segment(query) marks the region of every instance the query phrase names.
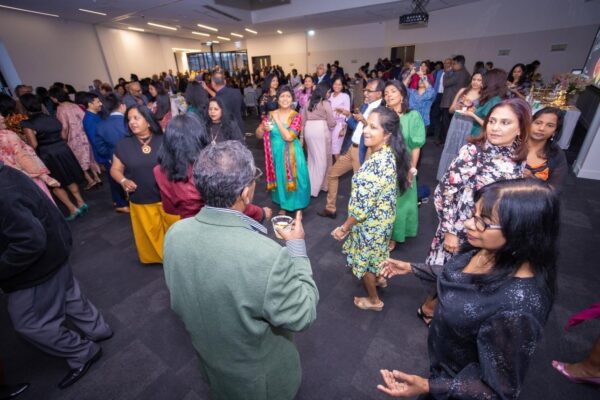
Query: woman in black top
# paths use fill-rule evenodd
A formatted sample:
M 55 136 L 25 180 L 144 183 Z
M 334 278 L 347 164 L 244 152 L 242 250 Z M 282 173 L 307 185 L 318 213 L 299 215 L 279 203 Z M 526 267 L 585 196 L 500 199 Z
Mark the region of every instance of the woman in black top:
M 79 190 L 78 184 L 85 181 L 83 170 L 68 145 L 61 137 L 62 125 L 59 120 L 42 112 L 42 105 L 39 98 L 32 94 L 24 94 L 20 99 L 23 105 L 29 114 L 29 119 L 21 122 L 21 126 L 28 142 L 49 170 L 52 177 L 60 182 L 60 187 L 51 188 L 53 193 L 69 211 L 69 215 L 66 219 L 70 221 L 85 213 L 89 208 L 83 199 Z M 75 205 L 70 199 L 69 192 L 75 200 Z
M 154 166 L 158 164 L 158 151 L 162 145 L 163 137 L 160 128 L 154 120 L 149 109 L 144 106 L 136 105 L 129 108 L 126 112 L 125 117 L 129 135 L 118 142 L 115 148 L 110 174 L 113 179 L 121 184 L 125 192 L 129 194 L 131 222 L 140 262 L 145 263 L 162 263 L 162 246 L 164 235 L 171 224 L 177 221 L 180 217 L 167 214 L 163 211 L 159 190 L 153 172 Z
M 531 176 L 545 181 L 558 191 L 561 192 L 568 172 L 568 166 L 566 157 L 561 148 L 557 145 L 562 129 L 563 117 L 563 113 L 560 109 L 553 107 L 547 107 L 538 111 L 534 114 L 531 126 L 531 132 L 527 143 L 529 149 L 526 168 L 524 171 L 524 176 Z
M 278 106 L 276 93 L 279 86 L 279 77 L 275 74 L 271 74 L 266 76 L 262 86 L 263 92 L 259 100 L 259 109 L 262 117 L 272 111 L 276 110 Z
M 427 281 L 436 281 L 439 300 L 429 333 L 430 376 L 426 378 L 397 371 L 381 370 L 385 384 L 377 387 L 382 391 L 394 397 L 409 397 L 420 395 L 425 399 L 517 399 L 537 343 L 540 339 L 553 301 L 555 290 L 559 204 L 555 191 L 546 183 L 533 179 L 517 179 L 496 182 L 481 188 L 476 195 L 476 211 L 474 217 L 464 222 L 469 242 L 460 254 L 453 258 L 443 267 L 410 264 L 402 261 L 387 259 L 382 275 L 389 277 L 413 272 L 420 278 Z
M 244 136 L 240 130 L 239 126 L 232 116 L 226 108 L 223 102 L 220 98 L 216 97 L 209 100 L 207 111 L 207 115 L 205 118 L 207 129 L 209 142 L 204 144 L 216 143 L 229 140 L 237 140 L 244 143 Z
M 160 82 L 150 82 L 148 89 L 151 96 L 151 99 L 148 105 L 152 112 L 154 118 L 161 127 L 164 130 L 171 119 L 172 118 L 170 98 L 162 83 Z

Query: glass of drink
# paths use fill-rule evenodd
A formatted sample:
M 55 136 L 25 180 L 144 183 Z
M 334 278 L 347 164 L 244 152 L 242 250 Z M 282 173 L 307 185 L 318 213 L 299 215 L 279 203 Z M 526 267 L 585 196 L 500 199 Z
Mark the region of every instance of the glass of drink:
M 272 218 L 271 220 L 275 234 L 275 236 L 279 239 L 283 239 L 279 233 L 277 229 L 282 229 L 280 230 L 288 231 L 290 230 L 292 226 L 293 220 L 294 219 L 289 216 L 284 215 L 280 215 Z

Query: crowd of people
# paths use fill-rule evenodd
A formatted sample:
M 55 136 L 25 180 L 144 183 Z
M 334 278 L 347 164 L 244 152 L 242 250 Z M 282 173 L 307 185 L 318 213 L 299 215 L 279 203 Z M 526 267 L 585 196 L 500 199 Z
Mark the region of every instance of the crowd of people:
M 140 80 L 133 73 L 128 83 L 122 77 L 116 87 L 94 80 L 92 90 L 81 93 L 58 81 L 47 89 L 18 85 L 14 97 L 0 94 L 0 186 L 4 193 L 0 201 L 0 286 L 9 298 L 9 311 L 15 330 L 41 350 L 67 359 L 71 369 L 58 386 L 65 389 L 79 379 L 102 354 L 97 341 L 108 339 L 113 333 L 93 304 L 82 294 L 68 264 L 71 241 L 67 222 L 83 217 L 89 209 L 84 193 L 103 183 L 102 172 L 106 173 L 114 211 L 129 214 L 139 261 L 144 264 L 163 264 L 173 310 L 183 319 L 197 351 L 214 398 L 292 399 L 300 384 L 300 361 L 290 333 L 307 329 L 315 319 L 319 295 L 304 242 L 302 211 L 324 191 L 327 205 L 317 214 L 337 220 L 339 178 L 352 171 L 352 186 L 345 219 L 331 232 L 332 240 L 342 241 L 347 265 L 366 291 L 352 301 L 361 310 L 380 311 L 385 307 L 378 293 L 392 276 L 415 273 L 428 288 L 417 316 L 429 327 L 430 375 L 426 378 L 383 369 L 380 390 L 394 397 L 453 398 L 517 398 L 555 296 L 559 206 L 557 194 L 562 190 L 568 169 L 565 155 L 556 143 L 561 131 L 563 111 L 549 107 L 533 112 L 525 99 L 536 81 L 539 62 L 515 65 L 509 73 L 478 61 L 471 75 L 461 54 L 440 62 L 405 63 L 379 59 L 372 70 L 367 63 L 351 78 L 337 62 L 318 65 L 314 74 L 285 74 L 281 66 L 268 67 L 251 75 L 246 69 L 229 72 L 219 68 L 190 75 L 165 73 Z M 429 134 L 443 147 L 433 198 L 439 221 L 427 259 L 417 264 L 389 258 L 395 247 L 418 235 L 420 194 L 418 182 L 420 154 Z M 286 246 L 267 238 L 264 224 L 272 218 L 272 207 L 293 222 L 275 227 Z M 254 135 L 263 142 L 264 171 L 256 167 L 245 137 Z M 263 174 L 273 206 L 252 203 L 257 184 Z M 259 116 L 255 132 L 246 133 L 243 115 L 255 105 Z M 574 380 L 599 378 L 580 375 L 577 369 L 557 361 L 555 369 Z M 170 94 L 180 92 L 184 95 L 188 110 L 181 114 L 171 106 Z M 83 338 L 61 324 L 70 319 L 86 334 Z M 39 309 L 25 309 L 26 301 L 39 304 Z M 598 361 L 598 344 L 589 359 Z M 63 217 L 54 200 L 67 212 Z M 53 236 L 54 243 L 39 239 Z

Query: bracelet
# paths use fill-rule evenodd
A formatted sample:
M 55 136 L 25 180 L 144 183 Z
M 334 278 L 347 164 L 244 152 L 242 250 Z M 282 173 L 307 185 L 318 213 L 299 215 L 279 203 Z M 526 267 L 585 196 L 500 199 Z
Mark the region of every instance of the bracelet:
M 417 176 L 418 172 L 417 168 L 413 167 L 412 168 L 411 167 L 409 171 L 413 176 Z
M 121 185 L 127 180 L 126 176 L 125 178 L 124 176 L 119 182 Z

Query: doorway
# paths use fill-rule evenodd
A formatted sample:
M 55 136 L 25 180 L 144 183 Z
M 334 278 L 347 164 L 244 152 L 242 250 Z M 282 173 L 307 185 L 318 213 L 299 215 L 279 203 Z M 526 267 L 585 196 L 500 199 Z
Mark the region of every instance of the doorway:
M 252 63 L 253 73 L 257 73 L 265 67 L 271 66 L 271 57 L 269 56 L 258 56 L 256 57 L 252 57 Z
M 415 48 L 415 44 L 410 46 L 405 46 L 393 47 L 391 50 L 391 56 L 390 60 L 393 62 L 399 58 L 403 63 L 410 62 L 414 62 Z

